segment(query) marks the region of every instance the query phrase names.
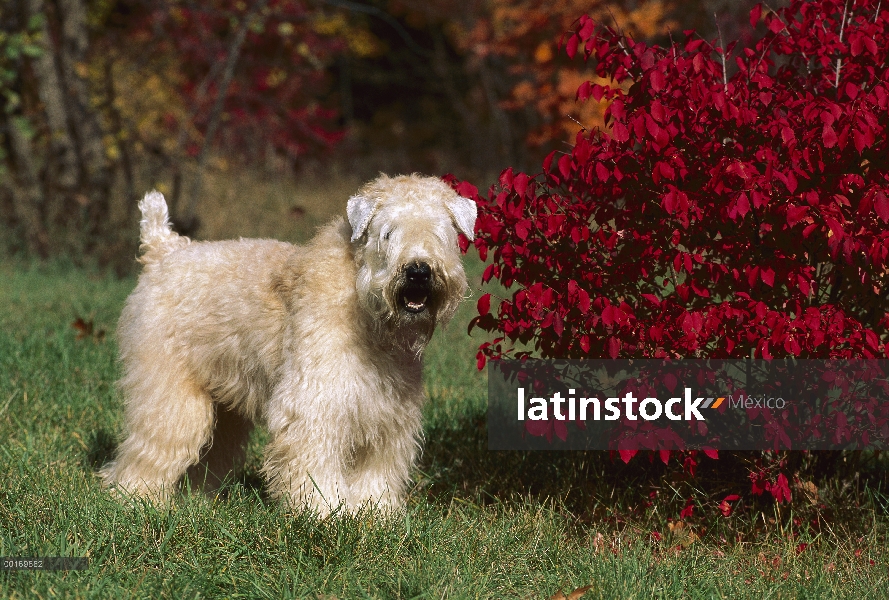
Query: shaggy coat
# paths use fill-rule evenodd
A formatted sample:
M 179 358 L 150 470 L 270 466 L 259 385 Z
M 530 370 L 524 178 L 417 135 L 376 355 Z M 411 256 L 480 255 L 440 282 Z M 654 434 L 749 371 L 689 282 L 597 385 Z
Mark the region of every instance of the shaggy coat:
M 140 204 L 143 272 L 120 317 L 118 337 L 124 373 L 120 383 L 125 402 L 126 435 L 115 460 L 101 471 L 105 483 L 158 500 L 166 500 L 186 471 L 213 487 L 240 465 L 253 422 L 264 422 L 271 434 L 262 469 L 272 495 L 297 506 L 307 504 L 325 515 L 342 503 L 351 512 L 368 503 L 395 508 L 403 502 L 421 436 L 422 354 L 436 326 L 448 322 L 468 288 L 458 251 L 457 231 L 472 238 L 477 207 L 439 180 L 414 176 L 375 179 L 348 202 L 348 223 L 340 218 L 327 225 L 305 247 L 265 239 L 194 243 L 170 230 L 166 202 L 158 192 L 149 193 Z

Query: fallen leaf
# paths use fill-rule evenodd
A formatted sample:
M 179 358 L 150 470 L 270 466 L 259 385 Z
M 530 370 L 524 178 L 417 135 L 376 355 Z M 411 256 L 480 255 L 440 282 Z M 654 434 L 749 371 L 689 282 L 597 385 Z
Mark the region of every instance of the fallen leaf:
M 93 321 L 86 322 L 82 318 L 78 317 L 75 321 L 71 323 L 71 327 L 77 331 L 76 337 L 77 341 L 83 339 L 92 335 L 94 327 Z
M 577 600 L 583 596 L 586 592 L 593 588 L 593 584 L 577 588 L 568 595 L 567 600 Z
M 551 596 L 550 596 L 549 600 L 578 600 L 588 591 L 594 587 L 591 585 L 581 587 L 577 588 L 568 594 L 567 596 L 560 590 Z
M 815 505 L 819 503 L 818 488 L 812 481 L 806 481 L 796 480 L 793 486 L 795 490 L 803 494 L 809 502 L 810 504 Z
M 102 341 L 105 336 L 105 331 L 101 329 L 96 330 L 92 320 L 86 321 L 80 317 L 78 317 L 71 323 L 71 327 L 77 332 L 75 339 L 80 340 L 90 337 L 94 338 L 95 341 Z

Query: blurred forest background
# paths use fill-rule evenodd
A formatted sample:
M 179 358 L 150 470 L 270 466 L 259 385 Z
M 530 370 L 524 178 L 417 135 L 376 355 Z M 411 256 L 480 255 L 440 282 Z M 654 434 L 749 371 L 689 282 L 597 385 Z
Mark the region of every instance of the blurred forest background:
M 547 152 L 570 145 L 579 129 L 601 127 L 602 105 L 575 102 L 576 88 L 593 74 L 583 60 L 568 61 L 558 42 L 583 13 L 617 26 L 642 41 L 665 42 L 692 27 L 707 39 L 744 40 L 751 35 L 747 17 L 752 0 L 559 0 L 256 0 L 0 0 L 0 243 L 7 254 L 46 258 L 62 255 L 128 272 L 137 248 L 137 200 L 151 187 L 166 193 L 178 231 L 203 239 L 243 235 L 300 240 L 342 208 L 348 195 L 377 172 L 442 174 L 450 172 L 485 189 L 508 165 L 535 173 Z

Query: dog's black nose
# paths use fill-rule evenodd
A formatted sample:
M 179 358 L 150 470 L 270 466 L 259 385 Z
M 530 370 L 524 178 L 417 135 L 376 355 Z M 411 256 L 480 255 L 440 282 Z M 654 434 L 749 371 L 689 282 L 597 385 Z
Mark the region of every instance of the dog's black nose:
M 417 285 L 424 285 L 428 284 L 431 278 L 431 269 L 427 263 L 423 262 L 416 262 L 409 265 L 406 269 L 406 278 L 409 283 Z

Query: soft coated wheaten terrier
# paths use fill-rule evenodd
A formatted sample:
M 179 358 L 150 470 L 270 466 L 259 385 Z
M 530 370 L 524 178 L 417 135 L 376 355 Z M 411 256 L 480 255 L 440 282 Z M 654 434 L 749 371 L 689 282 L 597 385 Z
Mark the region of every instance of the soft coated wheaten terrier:
M 366 504 L 392 508 L 403 503 L 412 464 L 418 454 L 423 400 L 422 353 L 437 324 L 448 322 L 468 288 L 458 249 L 458 230 L 472 239 L 476 212 L 475 203 L 459 196 L 441 180 L 415 176 L 381 177 L 363 187 L 347 204 L 348 223 L 338 217 L 304 247 L 265 239 L 193 243 L 171 231 L 165 199 L 157 192 L 148 193 L 140 204 L 143 272 L 122 313 L 117 333 L 124 373 L 120 383 L 125 399 L 126 436 L 114 461 L 101 470 L 104 481 L 131 493 L 165 501 L 188 469 L 217 483 L 242 460 L 253 421 L 264 421 L 272 437 L 265 451 L 263 471 L 273 496 L 326 513 L 342 503 L 351 512 Z

